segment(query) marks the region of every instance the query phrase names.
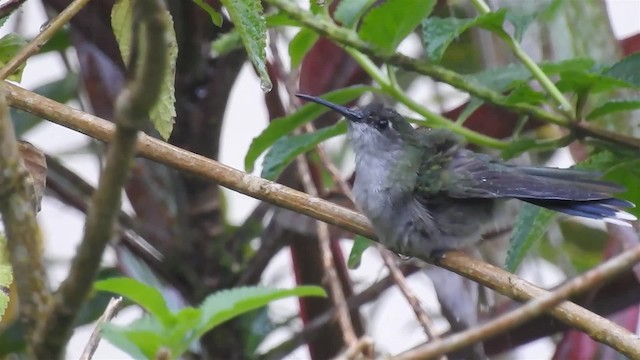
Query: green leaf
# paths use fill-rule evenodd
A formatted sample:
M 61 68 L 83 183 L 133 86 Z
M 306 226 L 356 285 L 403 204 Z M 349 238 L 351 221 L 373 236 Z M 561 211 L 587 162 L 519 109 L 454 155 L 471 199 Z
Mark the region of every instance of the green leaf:
M 188 307 L 183 309 L 176 314 L 176 324 L 167 330 L 164 339 L 164 345 L 170 349 L 175 358 L 187 351 L 192 344 L 193 343 L 198 340 L 198 334 L 193 330 L 197 328 L 202 316 L 202 310 L 191 307 Z
M 640 186 L 638 182 L 640 178 L 640 159 L 634 159 L 621 162 L 607 170 L 604 177 L 605 178 L 625 187 L 626 191 L 615 196 L 629 201 L 637 205 L 640 205 Z M 636 206 L 637 207 L 624 209 L 628 212 L 640 218 L 640 207 Z
M 126 326 L 119 326 L 109 323 L 104 323 L 101 332 L 102 336 L 115 346 L 127 353 L 135 359 L 154 359 L 159 350 L 164 346 L 164 340 L 162 332 L 164 328 L 148 315 L 143 317 Z
M 512 141 L 509 144 L 506 148 L 502 150 L 501 155 L 502 159 L 510 159 L 519 155 L 531 149 L 536 147 L 538 145 L 538 141 L 534 138 L 527 137 L 523 137 Z
M 355 28 L 360 18 L 366 11 L 376 0 L 343 0 L 339 2 L 335 12 L 334 13 L 334 19 L 345 27 L 350 28 Z
M 532 76 L 528 70 L 524 66 L 512 64 L 502 68 L 491 69 L 467 76 L 470 80 L 478 83 L 495 91 L 503 92 L 512 88 L 530 79 Z
M 260 0 L 220 0 L 228 12 L 243 42 L 250 60 L 254 66 L 261 80 L 261 87 L 263 91 L 271 91 L 272 85 L 266 67 L 266 22 L 263 13 L 262 5 Z
M 597 107 L 589 113 L 586 117 L 588 120 L 592 120 L 596 118 L 616 112 L 627 111 L 635 110 L 640 108 L 640 99 L 630 99 L 626 100 L 612 100 L 604 103 Z
M 203 0 L 193 0 L 194 2 L 210 15 L 211 20 L 213 24 L 214 24 L 218 27 L 222 27 L 223 19 L 222 15 L 218 12 L 216 10 Z
M 10 293 L 10 287 L 13 281 L 12 267 L 9 261 L 9 258 L 6 246 L 6 239 L 4 235 L 0 233 L 0 321 L 1 321 L 8 307 L 10 299 L 9 295 Z M 15 302 L 18 299 L 14 299 Z
M 373 241 L 367 238 L 360 235 L 356 235 L 355 240 L 354 238 L 353 246 L 349 255 L 347 263 L 349 269 L 355 269 L 359 267 L 361 263 L 361 259 L 362 255 L 366 249 L 373 245 Z
M 291 60 L 291 68 L 297 68 L 301 63 L 304 57 L 317 41 L 319 37 L 317 33 L 307 28 L 301 28 L 300 30 L 294 37 L 289 44 L 288 50 Z
M 259 156 L 271 146 L 275 141 L 291 132 L 300 126 L 316 118 L 325 112 L 330 111 L 326 107 L 313 103 L 307 103 L 292 114 L 282 118 L 274 119 L 264 131 L 253 140 L 249 148 L 245 157 L 245 171 L 250 172 L 254 171 L 255 162 Z M 375 91 L 375 89 L 369 86 L 354 86 L 333 91 L 322 96 L 323 99 L 339 104 L 344 104 L 358 97 L 364 93 L 370 91 Z
M 640 87 L 640 53 L 636 53 L 626 57 L 612 66 L 605 74 L 610 77 L 618 79 L 626 83 L 631 84 L 635 87 Z
M 8 62 L 11 59 L 19 52 L 21 48 L 27 44 L 27 42 L 23 37 L 19 35 L 14 33 L 10 33 L 0 38 L 0 67 L 5 66 Z M 21 64 L 15 71 L 15 72 L 8 76 L 8 80 L 19 82 L 21 81 L 21 77 L 26 63 Z
M 369 11 L 363 19 L 358 33 L 363 40 L 375 45 L 384 52 L 391 53 L 395 50 L 402 40 L 408 36 L 420 23 L 421 20 L 430 14 L 436 1 L 434 0 L 387 0 L 387 1 Z
M 213 54 L 213 56 L 218 57 L 222 56 L 235 50 L 241 49 L 243 46 L 242 40 L 239 33 L 236 31 L 232 31 L 220 35 L 211 43 L 211 47 Z
M 172 18 L 169 12 L 166 10 L 162 13 L 169 25 L 167 28 L 166 38 L 168 43 L 168 65 L 164 74 L 158 74 L 164 77 L 164 79 L 158 101 L 149 112 L 149 116 L 155 128 L 164 139 L 168 139 L 173 129 L 174 119 L 176 115 L 175 106 L 175 90 L 174 86 L 175 80 L 175 70 L 178 51 L 177 42 L 175 35 Z M 117 0 L 112 9 L 111 16 L 111 23 L 113 31 L 119 46 L 120 52 L 125 64 L 130 64 L 130 55 L 132 44 L 132 0 Z
M 510 272 L 515 272 L 530 248 L 545 234 L 548 227 L 555 217 L 556 213 L 537 206 L 526 203 L 522 205 L 516 220 L 514 232 L 510 241 L 510 247 L 508 251 L 506 262 L 506 267 Z
M 633 84 L 617 78 L 588 71 L 566 71 L 560 73 L 560 80 L 555 84 L 561 92 L 583 92 L 587 91 L 594 93 L 608 91 L 623 88 L 634 88 Z
M 440 61 L 446 50 L 453 40 L 472 27 L 477 26 L 495 33 L 500 36 L 507 36 L 502 27 L 505 18 L 506 12 L 505 8 L 495 12 L 491 12 L 472 19 L 430 17 L 422 21 L 423 31 L 423 40 L 425 43 L 425 48 L 426 56 L 432 61 L 436 62 Z
M 538 14 L 537 13 L 523 14 L 516 13 L 510 10 L 506 14 L 506 18 L 514 27 L 514 38 L 517 42 L 521 42 L 524 34 L 526 30 L 529 26 L 536 18 Z
M 541 92 L 533 90 L 529 85 L 525 83 L 518 86 L 510 93 L 507 96 L 505 100 L 505 104 L 512 104 L 525 103 L 533 105 L 539 105 L 545 102 L 546 98 L 545 94 Z
M 154 316 L 164 325 L 168 327 L 175 323 L 175 319 L 171 312 L 168 308 L 164 299 L 159 291 L 148 285 L 131 278 L 119 277 L 98 281 L 94 284 L 94 288 L 98 290 L 107 291 L 118 294 L 131 300 L 141 306 L 148 312 Z
M 523 83 L 530 80 L 532 76 L 528 69 L 522 65 L 516 64 L 511 64 L 505 67 L 485 70 L 468 76 L 469 79 L 489 88 L 496 91 L 503 92 L 518 86 L 522 86 Z M 558 62 L 549 62 L 540 64 L 540 68 L 548 75 L 553 75 L 568 71 L 581 71 L 585 72 L 591 69 L 594 65 L 594 60 L 587 58 L 577 58 Z
M 198 337 L 222 323 L 245 313 L 262 307 L 273 301 L 292 296 L 304 297 L 313 296 L 326 297 L 326 293 L 321 287 L 315 286 L 301 286 L 291 289 L 273 289 L 262 287 L 243 287 L 220 291 L 207 297 L 200 306 L 202 313 L 201 321 L 196 331 Z
M 346 133 L 346 122 L 340 122 L 335 125 L 323 128 L 311 133 L 283 137 L 276 141 L 265 156 L 263 163 L 263 168 L 261 176 L 266 179 L 275 180 L 284 169 L 288 165 L 298 156 L 312 149 L 320 143 L 332 137 Z

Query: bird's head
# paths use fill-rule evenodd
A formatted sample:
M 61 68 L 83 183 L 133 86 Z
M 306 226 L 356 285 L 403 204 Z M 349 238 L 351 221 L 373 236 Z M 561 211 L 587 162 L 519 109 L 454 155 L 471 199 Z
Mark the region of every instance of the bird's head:
M 343 115 L 348 121 L 348 135 L 352 145 L 357 155 L 370 155 L 374 156 L 383 152 L 391 152 L 401 150 L 406 144 L 408 138 L 412 136 L 414 129 L 404 118 L 393 109 L 385 107 L 381 104 L 377 103 L 373 103 L 366 106 L 361 109 L 357 108 L 350 108 L 335 104 L 320 98 L 302 94 L 296 94 L 300 98 L 320 104 L 329 108 Z

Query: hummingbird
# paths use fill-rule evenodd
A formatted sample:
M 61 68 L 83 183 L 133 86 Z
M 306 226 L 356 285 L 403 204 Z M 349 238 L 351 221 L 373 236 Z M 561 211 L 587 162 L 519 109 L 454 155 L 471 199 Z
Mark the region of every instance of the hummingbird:
M 506 215 L 506 202 L 512 198 L 565 214 L 630 226 L 627 221 L 637 220 L 635 216 L 620 209 L 635 206 L 631 202 L 616 198 L 612 194 L 623 192 L 624 188 L 618 184 L 602 180 L 599 173 L 574 169 L 520 166 L 505 163 L 494 157 L 467 149 L 462 138 L 447 129 L 414 128 L 402 115 L 378 102 L 360 108 L 348 108 L 310 95 L 296 94 L 301 98 L 328 107 L 348 119 L 348 139 L 355 153 L 355 179 L 353 190 L 355 204 L 370 221 L 375 232 L 382 244 L 406 256 L 429 256 L 434 252 L 463 248 L 479 242 L 485 233 L 496 227 L 495 223 Z

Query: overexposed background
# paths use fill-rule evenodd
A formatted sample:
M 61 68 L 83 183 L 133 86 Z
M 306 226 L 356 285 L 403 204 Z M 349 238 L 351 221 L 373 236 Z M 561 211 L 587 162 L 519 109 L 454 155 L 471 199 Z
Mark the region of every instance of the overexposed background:
M 258 79 L 249 65 L 245 65 L 234 87 L 225 120 L 222 138 L 221 162 L 239 169 L 243 169 L 243 160 L 252 138 L 258 135 L 268 123 Z M 84 218 L 83 214 L 67 207 L 54 199 L 45 196 L 38 218 L 46 238 L 46 256 L 50 263 L 49 269 L 52 286 L 57 286 L 66 275 L 69 260 L 81 238 Z M 364 317 L 369 311 L 378 310 L 370 325 L 371 333 L 380 349 L 395 353 L 424 340 L 422 331 L 415 331 L 413 314 L 397 290 L 390 290 L 383 295 L 377 304 L 364 307 Z M 25 139 L 46 152 L 60 157 L 67 166 L 76 171 L 92 184 L 97 184 L 98 169 L 95 157 L 78 151 L 87 144 L 88 140 L 84 135 L 54 124 L 46 122 L 28 133 Z M 31 58 L 27 63 L 21 86 L 31 89 L 64 76 L 65 70 L 57 54 L 46 54 Z M 622 38 L 640 32 L 640 0 L 607 0 L 615 36 Z M 290 256 L 286 253 L 280 253 L 264 275 L 263 283 L 274 286 L 286 287 L 295 286 L 290 274 Z M 28 37 L 35 37 L 46 18 L 40 3 L 36 1 L 27 1 L 21 10 L 25 16 L 19 31 Z M 229 208 L 229 221 L 240 224 L 258 202 L 254 199 L 226 190 Z M 386 274 L 377 256 L 367 252 L 360 268 L 353 272 L 354 278 L 368 283 L 377 278 Z M 410 283 L 423 302 L 431 309 L 438 310 L 429 279 L 422 275 L 410 277 Z M 75 332 L 68 349 L 67 359 L 78 358 L 94 326 L 84 326 Z M 550 357 L 552 349 L 546 340 L 541 340 L 520 351 L 520 358 L 542 359 Z M 269 308 L 273 317 L 284 318 L 297 311 L 297 301 L 291 299 L 281 301 Z M 106 342 L 102 342 L 93 359 L 127 359 L 128 357 Z M 121 324 L 126 324 L 140 315 L 141 310 L 130 308 L 121 312 L 114 321 Z M 549 286 L 562 280 L 561 273 L 548 264 L 540 262 L 537 266 L 545 268 L 548 275 Z M 289 334 L 285 331 L 279 331 L 271 336 L 263 346 L 267 348 L 285 339 Z M 292 359 L 305 359 L 309 356 L 304 348 L 290 355 Z M 14 30 L 14 25 L 11 20 L 0 30 L 1 35 Z M 247 99 L 258 99 L 253 106 L 247 106 Z M 114 255 L 108 252 L 105 262 L 112 261 Z M 443 329 L 446 324 L 437 322 L 436 326 Z M 394 311 L 383 311 L 389 305 Z

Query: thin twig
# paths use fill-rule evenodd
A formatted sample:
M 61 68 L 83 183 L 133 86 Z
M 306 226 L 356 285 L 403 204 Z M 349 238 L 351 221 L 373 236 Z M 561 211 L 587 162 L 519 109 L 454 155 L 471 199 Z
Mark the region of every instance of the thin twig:
M 149 111 L 159 98 L 160 90 L 164 77 L 157 74 L 164 74 L 168 63 L 167 56 L 168 52 L 165 34 L 168 26 L 162 4 L 157 0 L 138 0 L 133 3 L 133 45 L 132 54 L 140 54 L 136 60 L 132 55 L 131 68 L 132 74 L 131 79 L 120 94 L 116 103 L 115 117 L 116 127 L 113 144 L 109 147 L 104 170 L 100 178 L 98 186 L 92 198 L 92 204 L 88 212 L 83 239 L 72 262 L 68 277 L 62 283 L 47 315 L 39 329 L 39 337 L 34 350 L 37 358 L 59 358 L 70 335 L 77 312 L 91 290 L 93 280 L 98 271 L 103 253 L 114 232 L 114 223 L 120 211 L 122 189 L 128 176 L 136 148 L 138 131 L 143 127 L 148 118 Z M 145 46 L 141 46 L 139 52 L 133 50 L 144 41 Z
M 411 350 L 395 358 L 399 360 L 420 359 L 429 359 L 449 352 L 458 350 L 475 343 L 499 334 L 541 315 L 572 296 L 603 284 L 615 276 L 629 269 L 640 261 L 640 245 L 635 247 L 607 261 L 579 276 L 572 279 L 563 285 L 532 300 L 519 308 L 501 316 L 487 323 L 453 335 L 441 340 L 432 342 Z M 617 350 L 630 358 L 640 359 L 640 338 L 636 337 L 632 341 Z M 609 320 L 609 326 L 625 330 Z M 616 336 L 610 332 L 609 336 Z
M 204 157 L 174 146 L 144 134 L 139 134 L 137 147 L 139 155 L 188 173 L 208 179 L 230 189 L 269 203 L 303 214 L 375 240 L 375 236 L 368 221 L 363 215 L 327 201 L 241 171 Z M 58 124 L 74 129 L 94 138 L 107 142 L 113 141 L 115 125 L 105 120 L 59 103 L 9 83 L 5 83 L 7 98 L 12 106 L 50 120 Z M 504 295 L 520 301 L 526 301 L 542 295 L 545 291 L 501 269 L 453 250 L 438 261 L 438 265 L 491 288 Z M 554 317 L 570 326 L 575 327 L 589 334 L 596 340 L 617 349 L 626 347 L 638 340 L 634 335 L 585 309 L 572 303 L 565 302 L 556 307 L 551 313 Z M 428 254 L 415 254 L 416 257 L 429 262 Z
M 43 26 L 40 33 L 30 42 L 24 47 L 0 69 L 0 79 L 5 79 L 14 72 L 31 56 L 39 51 L 44 44 L 53 37 L 53 35 L 84 7 L 90 0 L 75 0 L 55 18 Z
M 374 344 L 373 339 L 367 336 L 363 336 L 362 338 L 358 339 L 358 341 L 351 346 L 347 348 L 344 352 L 336 356 L 333 360 L 354 360 L 362 358 L 362 354 L 368 351 L 373 348 Z
M 117 298 L 111 298 L 103 314 L 98 320 L 94 329 L 79 359 L 80 360 L 90 360 L 95 352 L 99 344 L 101 339 L 101 335 L 100 335 L 103 324 L 109 322 L 117 313 L 122 303 L 122 296 Z
M 418 321 L 421 325 L 429 340 L 438 340 L 439 338 L 433 328 L 433 324 L 426 312 L 423 308 L 421 303 L 413 291 L 408 284 L 405 277 L 399 269 L 395 261 L 394 255 L 381 245 L 377 244 L 376 246 L 385 264 L 388 268 L 393 279 L 411 307 Z M 445 359 L 447 357 L 441 357 Z
M 317 230 L 321 253 L 322 262 L 326 273 L 332 298 L 337 311 L 338 318 L 338 322 L 342 331 L 345 343 L 348 347 L 352 347 L 357 341 L 357 337 L 352 322 L 350 313 L 347 306 L 344 293 L 338 276 L 336 271 L 333 257 L 331 252 L 330 245 L 331 240 L 328 225 L 320 221 L 316 221 Z M 296 159 L 299 170 L 301 179 L 306 192 L 312 196 L 317 197 L 318 192 L 311 178 L 308 163 L 304 157 L 299 157 Z
M 4 92 L 0 89 L 0 152 L 0 209 L 6 234 L 10 262 L 12 266 L 18 297 L 21 320 L 25 328 L 26 341 L 30 350 L 37 341 L 36 329 L 38 321 L 46 314 L 46 307 L 50 301 L 50 297 L 42 254 L 43 239 L 35 217 L 35 211 L 30 197 L 34 195 L 33 182 L 23 164 Z
M 341 282 L 335 269 L 336 268 L 331 250 L 331 238 L 328 226 L 325 222 L 316 221 L 316 227 L 321 254 L 322 262 L 329 286 L 331 296 L 337 311 L 339 325 L 341 329 L 344 340 L 348 348 L 352 348 L 356 345 L 358 338 L 354 329 L 350 313 L 346 303 L 345 297 Z M 312 179 L 309 164 L 306 158 L 302 156 L 297 156 L 296 162 L 302 183 L 306 193 L 315 197 L 319 196 L 318 190 Z M 274 41 L 270 43 L 276 69 L 277 68 L 283 75 L 284 71 L 283 65 Z M 298 101 L 295 97 L 292 89 L 293 85 L 291 80 L 284 76 L 284 84 L 289 96 L 292 106 L 298 105 Z

